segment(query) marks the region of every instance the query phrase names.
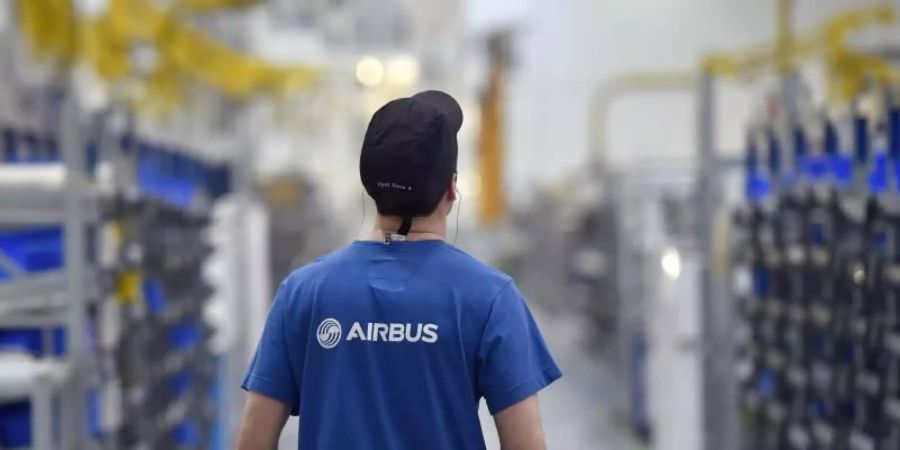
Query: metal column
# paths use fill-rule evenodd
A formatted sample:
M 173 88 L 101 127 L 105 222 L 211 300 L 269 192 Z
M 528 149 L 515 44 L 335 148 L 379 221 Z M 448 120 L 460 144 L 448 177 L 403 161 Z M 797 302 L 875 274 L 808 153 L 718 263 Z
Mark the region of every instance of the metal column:
M 54 444 L 54 437 L 52 424 L 53 410 L 53 401 L 56 388 L 48 378 L 50 378 L 45 375 L 36 380 L 35 385 L 31 393 L 30 399 L 31 405 L 32 443 L 32 447 L 36 449 L 50 449 L 57 448 Z
M 253 317 L 247 308 L 252 308 L 247 299 L 253 298 L 248 280 L 248 262 L 245 256 L 249 252 L 248 220 L 245 212 L 249 210 L 253 197 L 253 140 L 256 135 L 250 124 L 255 123 L 255 117 L 246 110 L 241 112 L 245 126 L 241 130 L 240 144 L 236 147 L 230 163 L 232 182 L 232 190 L 236 211 L 231 219 L 233 238 L 236 243 L 233 269 L 235 296 L 240 299 L 238 305 L 241 311 L 233 311 L 243 317 Z M 247 343 L 255 343 L 257 336 L 253 336 L 245 322 L 235 333 L 235 341 L 224 357 L 223 377 L 221 422 L 223 429 L 223 448 L 229 448 L 233 445 L 231 433 L 239 424 L 246 396 L 239 388 L 253 353 Z
M 698 197 L 701 215 L 697 228 L 702 260 L 701 279 L 701 301 L 703 336 L 703 403 L 705 448 L 709 450 L 736 450 L 739 446 L 737 388 L 734 368 L 734 330 L 735 312 L 732 303 L 727 295 L 727 274 L 720 268 L 717 274 L 714 240 L 721 218 L 719 208 L 721 201 L 720 159 L 717 150 L 717 138 L 715 130 L 716 103 L 715 78 L 710 72 L 704 72 L 700 78 L 698 94 L 698 134 L 699 152 Z
M 71 378 L 67 389 L 63 392 L 62 425 L 62 447 L 68 449 L 79 450 L 84 447 L 79 444 L 86 442 L 86 410 L 85 371 L 87 367 L 85 343 L 85 274 L 86 254 L 85 247 L 86 233 L 83 196 L 85 187 L 84 177 L 84 162 L 81 157 L 83 146 L 80 135 L 77 106 L 69 96 L 62 104 L 60 127 L 62 158 L 66 170 L 64 200 L 65 215 L 64 228 L 66 288 L 67 304 L 65 321 L 67 356 L 72 365 Z

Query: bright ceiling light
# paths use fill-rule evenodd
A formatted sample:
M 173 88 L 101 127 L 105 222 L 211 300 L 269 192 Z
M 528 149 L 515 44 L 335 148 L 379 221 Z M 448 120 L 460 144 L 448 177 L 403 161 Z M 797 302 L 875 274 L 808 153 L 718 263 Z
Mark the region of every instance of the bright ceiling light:
M 387 79 L 393 84 L 404 86 L 410 86 L 414 84 L 418 81 L 420 74 L 420 67 L 419 62 L 413 55 L 397 55 L 388 62 L 387 69 Z
M 385 74 L 384 66 L 380 60 L 372 56 L 365 56 L 360 59 L 356 66 L 355 74 L 359 83 L 367 87 L 374 87 L 379 85 L 383 82 Z
M 676 280 L 680 277 L 681 271 L 681 261 L 679 252 L 676 249 L 669 247 L 663 253 L 661 260 L 661 266 L 664 273 L 672 280 Z
M 97 18 L 104 14 L 109 9 L 109 0 L 77 0 L 74 4 L 75 8 L 79 15 L 79 17 L 86 18 Z

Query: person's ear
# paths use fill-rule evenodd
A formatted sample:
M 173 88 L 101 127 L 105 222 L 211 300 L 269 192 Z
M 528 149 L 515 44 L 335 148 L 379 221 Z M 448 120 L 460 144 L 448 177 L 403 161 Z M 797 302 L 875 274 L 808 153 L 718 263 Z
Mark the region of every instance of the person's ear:
M 457 179 L 457 175 L 454 173 L 453 177 L 449 186 L 446 193 L 447 197 L 450 202 L 453 202 L 457 200 L 458 196 Z

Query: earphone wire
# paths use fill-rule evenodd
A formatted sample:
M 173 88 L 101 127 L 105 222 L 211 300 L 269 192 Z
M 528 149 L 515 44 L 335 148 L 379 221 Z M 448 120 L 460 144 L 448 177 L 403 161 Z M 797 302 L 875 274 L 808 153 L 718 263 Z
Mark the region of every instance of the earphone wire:
M 462 195 L 457 188 L 457 193 L 458 201 L 456 207 L 457 211 L 456 218 L 456 223 L 452 245 L 456 245 L 457 240 L 459 233 L 459 221 L 460 213 L 462 202 Z
M 359 227 L 356 234 L 355 239 L 356 240 L 360 239 L 360 235 L 362 230 L 365 223 L 366 213 L 366 207 L 365 194 L 360 193 L 362 204 L 362 216 L 360 222 Z

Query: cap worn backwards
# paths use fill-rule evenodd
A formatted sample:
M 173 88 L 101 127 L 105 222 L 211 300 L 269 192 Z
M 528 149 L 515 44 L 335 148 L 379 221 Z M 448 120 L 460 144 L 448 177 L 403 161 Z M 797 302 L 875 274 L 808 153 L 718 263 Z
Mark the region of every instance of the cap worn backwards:
M 364 140 L 360 157 L 360 173 L 362 182 L 369 195 L 374 199 L 380 214 L 408 218 L 428 215 L 434 210 L 451 181 L 456 170 L 458 147 L 456 136 L 463 122 L 463 113 L 458 103 L 449 95 L 440 91 L 426 91 L 409 98 L 403 98 L 391 101 L 378 110 L 371 119 Z

